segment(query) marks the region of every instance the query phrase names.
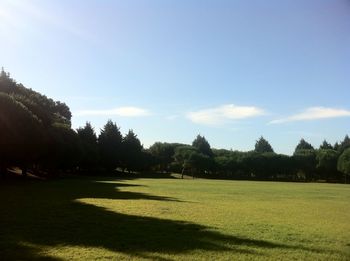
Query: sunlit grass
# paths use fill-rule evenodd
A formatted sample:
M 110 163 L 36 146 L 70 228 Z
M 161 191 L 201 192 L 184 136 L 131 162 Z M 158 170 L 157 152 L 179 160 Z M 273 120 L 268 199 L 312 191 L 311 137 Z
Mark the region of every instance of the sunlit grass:
M 0 247 L 0 255 L 6 259 L 37 258 L 70 259 L 133 259 L 186 260 L 190 259 L 223 260 L 270 259 L 287 260 L 350 260 L 350 187 L 345 185 L 263 182 L 229 181 L 212 180 L 148 179 L 120 180 L 84 178 L 79 180 L 63 180 L 57 181 L 3 184 L 0 193 L 2 199 Z

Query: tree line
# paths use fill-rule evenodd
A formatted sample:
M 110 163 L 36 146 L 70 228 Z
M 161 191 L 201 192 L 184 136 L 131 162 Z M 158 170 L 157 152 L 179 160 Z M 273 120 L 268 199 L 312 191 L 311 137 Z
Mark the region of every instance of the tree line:
M 122 135 L 118 126 L 110 120 L 104 125 L 98 136 L 89 122 L 74 131 L 71 126 L 71 119 L 72 115 L 68 106 L 60 101 L 55 101 L 18 83 L 7 73 L 2 69 L 0 76 L 0 175 L 6 175 L 7 168 L 14 166 L 20 167 L 24 176 L 29 170 L 40 175 L 54 175 L 61 172 L 91 173 L 112 172 L 117 170 L 121 172 L 140 172 L 144 171 L 161 172 L 175 172 L 196 177 L 265 180 L 311 181 L 346 182 L 346 178 L 350 173 L 350 140 L 347 135 L 342 142 L 332 145 L 325 141 L 316 149 L 302 138 L 297 146 L 292 156 L 275 153 L 268 141 L 262 137 L 256 141 L 254 150 L 246 152 L 218 149 L 212 149 L 205 137 L 198 135 L 191 144 L 169 143 L 156 142 L 150 148 L 145 149 L 132 129 L 126 135 Z
M 347 135 L 341 143 L 337 143 L 333 146 L 326 141 L 324 141 L 317 150 L 310 144 L 303 139 L 298 143 L 292 156 L 275 153 L 268 141 L 262 137 L 256 141 L 254 150 L 246 152 L 236 151 L 221 149 L 211 149 L 209 144 L 205 137 L 198 135 L 191 145 L 187 145 L 172 143 L 162 143 L 158 142 L 151 146 L 149 150 L 156 157 L 157 167 L 157 171 L 165 171 L 189 174 L 193 176 L 212 178 L 244 179 L 259 180 L 311 181 L 340 182 L 346 181 L 346 176 L 350 174 L 350 140 Z

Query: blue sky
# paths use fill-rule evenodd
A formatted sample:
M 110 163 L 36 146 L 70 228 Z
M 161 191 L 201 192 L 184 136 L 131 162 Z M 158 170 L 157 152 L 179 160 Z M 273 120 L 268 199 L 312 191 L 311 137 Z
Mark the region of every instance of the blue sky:
M 190 143 L 198 133 L 204 135 L 213 147 L 244 150 L 253 149 L 255 141 L 262 135 L 270 142 L 276 152 L 291 154 L 301 137 L 318 147 L 325 137 L 331 144 L 350 133 L 350 1 L 345 0 L 225 1 L 173 1 L 169 0 L 149 1 L 33 0 L 0 0 L 0 64 L 19 82 L 52 98 L 66 102 L 73 113 L 73 128 L 80 127 L 88 120 L 94 125 L 97 133 L 108 119 L 114 120 L 124 133 L 133 128 L 146 147 L 157 141 Z

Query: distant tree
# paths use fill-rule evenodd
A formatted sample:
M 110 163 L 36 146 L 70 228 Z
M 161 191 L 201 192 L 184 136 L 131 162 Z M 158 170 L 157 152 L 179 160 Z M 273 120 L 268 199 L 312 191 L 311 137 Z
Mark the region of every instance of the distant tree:
M 339 151 L 340 149 L 340 144 L 337 142 L 336 142 L 333 147 L 334 150 Z
M 155 158 L 150 152 L 148 149 L 142 149 L 139 160 L 138 159 L 138 163 L 137 170 L 140 171 L 148 171 L 152 170 L 157 163 L 156 162 Z
M 109 171 L 115 170 L 119 166 L 121 162 L 122 144 L 122 136 L 119 129 L 116 124 L 109 119 L 101 131 L 98 139 L 98 143 L 101 163 L 104 168 Z
M 293 157 L 281 154 L 276 154 L 275 158 L 274 159 L 274 168 L 275 178 L 277 178 L 287 180 L 291 180 L 295 179 L 295 163 Z
M 143 148 L 140 141 L 137 137 L 137 135 L 132 131 L 134 130 L 129 130 L 129 131 L 123 139 L 122 144 L 123 151 L 122 156 L 123 163 L 125 167 L 129 170 L 129 172 L 132 170 L 137 170 L 141 168 L 142 162 L 141 152 Z
M 297 146 L 296 146 L 294 154 L 295 153 L 299 152 L 297 151 L 306 150 L 314 150 L 314 148 L 311 144 L 307 142 L 303 139 L 302 138 Z
M 345 179 L 345 183 L 347 183 L 347 176 L 349 176 L 350 174 L 350 148 L 349 148 L 345 150 L 340 156 L 337 163 L 337 169 L 344 174 Z
M 350 147 L 350 139 L 348 135 L 347 134 L 344 138 L 344 139 L 341 143 L 339 147 L 339 150 L 341 153 L 345 150 Z
M 324 150 L 328 149 L 333 150 L 333 146 L 325 140 L 324 140 L 322 144 L 321 144 L 319 148 Z
M 175 149 L 175 153 L 174 157 L 177 163 L 178 162 L 182 167 L 182 172 L 181 170 L 182 177 L 182 179 L 186 170 L 190 170 L 192 173 L 193 164 L 192 160 L 192 156 L 194 153 L 198 153 L 198 150 L 192 146 L 186 145 L 184 146 L 180 146 Z
M 338 152 L 332 149 L 321 149 L 317 151 L 316 160 L 316 167 L 320 175 L 321 180 L 322 179 L 329 180 L 333 179 L 333 180 L 337 178 L 337 164 L 338 156 L 339 156 Z
M 274 152 L 271 146 L 268 141 L 261 136 L 257 142 L 256 140 L 255 149 L 254 151 L 258 153 L 261 153 Z
M 174 161 L 175 149 L 180 146 L 183 146 L 183 144 L 172 143 L 168 143 L 156 142 L 149 148 L 149 152 L 151 153 L 155 160 L 156 161 L 156 165 L 158 165 L 158 170 L 163 171 L 168 171 L 171 163 Z
M 299 149 L 294 152 L 293 156 L 293 160 L 295 164 L 295 168 L 298 173 L 297 172 L 297 176 L 300 180 L 300 178 L 310 181 L 315 179 L 316 167 L 317 162 L 316 161 L 316 151 L 313 149 Z
M 191 154 L 188 160 L 189 167 L 191 168 L 192 175 L 194 178 L 195 174 L 202 174 L 211 169 L 213 161 L 212 160 L 209 156 L 199 152 L 195 152 Z
M 204 136 L 197 135 L 196 139 L 192 142 L 192 146 L 197 149 L 198 149 L 199 152 L 210 157 L 214 156 L 209 143 L 205 138 Z
M 85 126 L 77 129 L 77 133 L 79 137 L 80 142 L 82 151 L 82 154 L 80 159 L 79 166 L 84 170 L 92 170 L 96 168 L 98 164 L 99 156 L 98 149 L 97 136 L 95 132 L 93 127 L 91 126 L 90 122 L 86 122 Z
M 245 157 L 247 153 L 238 151 L 227 150 L 223 149 L 215 149 L 213 150 L 214 156 L 214 164 L 215 162 L 214 168 L 216 172 L 217 175 L 221 176 L 225 176 L 231 178 L 247 178 L 247 177 L 250 173 L 248 169 L 249 166 L 244 164 L 247 161 L 244 161 Z

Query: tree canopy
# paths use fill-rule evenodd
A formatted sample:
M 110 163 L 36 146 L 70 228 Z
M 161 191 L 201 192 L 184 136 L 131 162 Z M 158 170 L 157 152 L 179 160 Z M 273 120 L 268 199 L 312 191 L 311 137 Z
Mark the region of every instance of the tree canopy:
M 309 150 L 314 150 L 314 148 L 311 144 L 307 142 L 302 138 L 298 144 L 295 149 L 295 152 L 293 153 L 298 153 L 298 151 Z
M 259 138 L 260 139 L 256 141 L 255 145 L 255 149 L 254 151 L 258 153 L 263 153 L 274 152 L 272 147 L 266 139 L 265 140 L 262 136 Z
M 118 126 L 110 120 L 104 125 L 98 138 L 98 142 L 99 150 L 101 158 L 101 163 L 106 169 L 111 170 L 115 170 L 119 165 L 120 167 L 122 152 L 121 153 L 122 141 L 122 136 Z
M 192 146 L 195 148 L 197 148 L 199 152 L 207 156 L 211 157 L 213 156 L 213 152 L 212 151 L 209 143 L 204 136 L 197 135 L 197 136 L 193 142 L 192 141 Z
M 338 160 L 337 165 L 337 169 L 345 175 L 345 177 L 349 175 L 350 175 L 350 148 L 348 148 L 342 153 Z

